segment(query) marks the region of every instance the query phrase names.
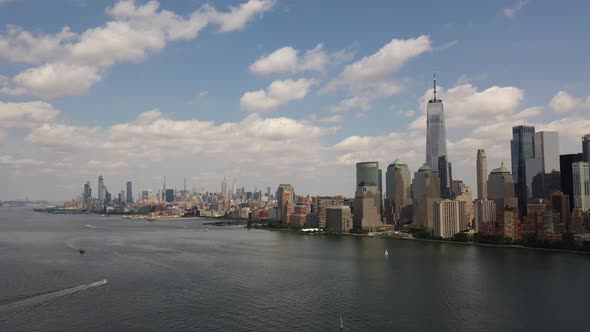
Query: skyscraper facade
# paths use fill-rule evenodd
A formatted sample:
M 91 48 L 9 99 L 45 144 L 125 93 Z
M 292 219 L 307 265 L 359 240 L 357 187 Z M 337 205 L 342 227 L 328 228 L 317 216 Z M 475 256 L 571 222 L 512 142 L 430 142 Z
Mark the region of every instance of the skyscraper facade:
M 488 180 L 488 199 L 493 200 L 496 206 L 497 215 L 501 215 L 506 207 L 513 209 L 518 207 L 519 202 L 515 196 L 515 187 L 513 178 L 508 169 L 502 163 L 500 167 L 493 170 L 490 174 Z
M 104 180 L 102 175 L 99 175 L 98 180 L 98 200 L 101 202 L 105 202 L 106 198 L 106 188 L 104 184 Z
M 560 167 L 559 154 L 559 138 L 557 132 L 543 131 L 534 133 L 534 157 L 525 160 L 525 172 L 527 196 L 529 200 L 534 198 L 549 199 L 551 193 L 561 191 Z
M 221 188 L 221 194 L 224 200 L 227 200 L 228 198 L 228 187 L 226 177 L 224 176 L 222 181 Z
M 479 200 L 475 201 L 474 206 L 474 223 L 473 228 L 479 232 L 486 229 L 493 229 L 496 221 L 496 206 L 494 201 L 485 199 L 486 200 Z M 490 233 L 489 231 L 486 233 Z
M 369 229 L 369 228 L 382 225 L 382 221 L 379 202 L 380 198 L 380 194 L 376 185 L 365 182 L 358 186 L 355 194 L 355 198 L 353 202 L 353 227 L 356 229 Z
M 465 210 L 466 208 L 466 202 L 462 201 L 450 200 L 447 199 L 434 202 L 433 208 L 434 228 L 434 235 L 444 238 L 450 238 L 457 233 L 461 232 L 466 227 L 467 223 Z
M 518 200 L 518 205 L 520 216 L 526 214 L 529 195 L 527 193 L 525 166 L 525 159 L 534 158 L 534 136 L 535 130 L 534 126 L 527 126 L 521 125 L 512 127 L 513 137 L 511 141 L 512 176 L 514 180 L 515 190 Z
M 133 203 L 134 201 L 132 191 L 132 183 L 131 181 L 127 181 L 126 186 L 126 202 L 129 203 Z
M 357 187 L 361 185 L 371 186 L 373 185 L 377 186 L 379 206 L 379 210 L 381 214 L 382 208 L 382 175 L 378 162 L 361 162 L 356 164 L 356 185 Z
M 450 173 L 450 165 L 447 159 L 446 155 L 443 155 L 438 158 L 438 171 L 440 180 L 440 184 L 441 188 L 440 187 L 441 198 L 446 199 L 451 199 L 451 181 L 452 181 Z
M 446 133 L 443 104 L 441 100 L 436 98 L 436 79 L 434 81 L 433 99 L 429 100 L 427 106 L 427 129 L 426 152 L 426 164 L 434 170 L 438 169 L 439 156 L 447 156 Z
M 487 163 L 486 154 L 484 149 L 477 149 L 477 159 L 476 163 L 477 173 L 477 193 L 478 191 L 477 200 L 487 200 Z
M 83 201 L 84 203 L 88 203 L 88 202 L 91 197 L 91 185 L 90 181 L 86 181 L 88 182 L 84 185 L 83 197 Z
M 578 153 L 576 154 L 570 154 L 560 155 L 560 175 L 562 192 L 569 196 L 569 202 L 570 212 L 573 210 L 574 206 L 573 181 L 573 174 L 572 172 L 573 168 L 573 164 L 577 162 L 583 161 L 583 153 Z
M 440 193 L 440 180 L 438 174 L 429 166 L 425 164 L 414 174 L 414 178 L 412 183 L 413 207 L 413 225 L 430 229 L 432 230 L 434 226 L 433 215 L 433 210 L 434 202 L 441 200 Z
M 277 214 L 279 219 L 285 224 L 289 223 L 289 216 L 293 209 L 294 205 L 294 191 L 292 185 L 288 184 L 280 184 L 277 190 Z
M 588 135 L 583 136 L 582 141 L 582 147 L 583 161 L 586 162 L 590 162 L 590 134 L 586 134 Z
M 388 166 L 386 173 L 386 185 L 385 200 L 386 204 L 385 213 L 388 223 L 393 223 L 403 219 L 410 220 L 412 215 L 411 206 L 412 202 L 411 181 L 411 175 L 407 164 L 398 159 Z
M 572 169 L 573 176 L 574 202 L 574 207 L 583 211 L 590 210 L 590 163 L 586 162 L 578 162 L 573 164 Z

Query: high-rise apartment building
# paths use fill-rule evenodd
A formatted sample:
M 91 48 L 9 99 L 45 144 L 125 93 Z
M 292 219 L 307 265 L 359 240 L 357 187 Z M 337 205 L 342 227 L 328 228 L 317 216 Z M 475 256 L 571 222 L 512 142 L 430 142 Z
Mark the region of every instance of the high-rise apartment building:
M 454 235 L 466 229 L 468 222 L 466 218 L 466 202 L 462 201 L 450 200 L 447 199 L 434 202 L 433 208 L 434 226 L 434 235 L 444 238 L 450 238 Z
M 590 134 L 586 134 L 582 139 L 582 147 L 583 161 L 586 162 L 590 162 Z
M 572 168 L 573 178 L 574 204 L 574 208 L 581 209 L 582 211 L 586 211 L 590 209 L 590 163 L 586 162 L 578 162 L 573 164 Z
M 411 203 L 412 205 L 411 177 L 409 169 L 407 164 L 398 159 L 388 166 L 386 173 L 386 179 L 385 206 L 384 210 L 388 223 L 392 223 L 397 222 L 402 219 L 410 220 L 412 216 Z
M 224 176 L 222 181 L 221 188 L 221 194 L 224 200 L 228 200 L 228 187 L 226 177 Z
M 84 203 L 88 203 L 88 202 L 91 197 L 91 185 L 90 181 L 86 181 L 88 182 L 84 185 L 83 197 L 83 201 Z
M 526 214 L 527 205 L 529 196 L 527 192 L 525 166 L 525 159 L 534 158 L 534 136 L 535 130 L 534 126 L 527 126 L 521 125 L 512 127 L 513 137 L 511 141 L 512 176 L 514 180 L 515 190 L 518 200 L 518 205 L 520 216 Z
M 106 198 L 106 188 L 104 184 L 104 180 L 102 175 L 99 175 L 98 180 L 98 200 L 101 202 L 105 202 Z
M 289 214 L 293 211 L 294 203 L 294 196 L 295 198 L 293 186 L 289 184 L 280 184 L 277 190 L 277 214 L 279 219 L 285 224 L 289 224 Z
M 434 76 L 434 82 L 433 99 L 429 100 L 427 106 L 427 128 L 426 151 L 426 164 L 434 170 L 438 170 L 439 157 L 443 156 L 447 156 L 446 130 L 445 125 L 444 110 L 442 100 L 436 98 L 436 79 Z
M 484 149 L 477 149 L 477 159 L 476 163 L 477 173 L 477 194 L 478 192 L 477 199 L 480 200 L 487 200 L 487 176 L 488 178 L 487 169 L 487 161 L 486 154 Z
M 341 205 L 334 205 L 326 208 L 326 228 L 330 229 L 334 229 L 343 232 L 348 232 L 352 229 L 353 221 L 351 210 L 349 206 Z
M 496 213 L 497 215 L 496 206 L 494 201 L 485 199 L 486 200 L 478 200 L 474 202 L 474 217 L 473 228 L 479 232 L 483 230 L 489 229 L 493 229 L 496 221 Z

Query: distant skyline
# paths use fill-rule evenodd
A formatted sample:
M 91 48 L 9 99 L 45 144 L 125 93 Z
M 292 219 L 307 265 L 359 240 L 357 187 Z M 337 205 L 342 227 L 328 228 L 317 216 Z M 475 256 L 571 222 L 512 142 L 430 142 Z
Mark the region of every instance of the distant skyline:
M 87 180 L 96 196 L 98 175 L 103 175 L 107 190 L 116 195 L 131 180 L 135 191 L 161 189 L 164 175 L 170 188 L 193 187 L 219 191 L 222 178 L 237 179 L 237 187 L 276 189 L 279 183 L 291 183 L 298 194 L 355 194 L 355 162 L 378 161 L 383 172 L 396 158 L 407 162 L 411 175 L 424 163 L 427 100 L 432 99 L 432 72 L 437 73 L 437 95 L 444 103 L 448 150 L 454 178 L 461 179 L 476 191 L 476 149 L 485 149 L 489 170 L 510 163 L 510 142 L 513 124 L 533 125 L 537 131 L 559 131 L 560 154 L 582 152 L 582 136 L 590 133 L 590 73 L 588 62 L 589 1 L 556 2 L 511 0 L 480 2 L 465 0 L 443 5 L 436 1 L 415 1 L 404 5 L 390 1 L 304 1 L 286 0 L 198 1 L 0 0 L 0 103 L 0 199 L 19 198 L 65 200 L 80 195 Z

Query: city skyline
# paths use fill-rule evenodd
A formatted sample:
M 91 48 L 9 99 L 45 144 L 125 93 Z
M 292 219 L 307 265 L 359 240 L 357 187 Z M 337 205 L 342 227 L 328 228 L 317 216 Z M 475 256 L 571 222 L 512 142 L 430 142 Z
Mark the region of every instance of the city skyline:
M 95 197 L 97 176 L 102 175 L 109 192 L 116 194 L 131 180 L 137 189 L 159 189 L 165 174 L 171 187 L 182 188 L 185 175 L 188 186 L 216 190 L 224 174 L 250 188 L 292 183 L 299 193 L 355 196 L 355 162 L 376 161 L 384 168 L 396 159 L 405 160 L 412 175 L 424 163 L 426 106 L 433 93 L 431 77 L 434 68 L 438 74 L 437 96 L 444 101 L 449 154 L 454 176 L 476 189 L 476 149 L 485 149 L 489 168 L 510 162 L 509 143 L 513 124 L 531 125 L 538 131 L 558 131 L 560 154 L 581 152 L 580 141 L 590 126 L 590 88 L 585 45 L 577 52 L 558 52 L 576 40 L 583 40 L 589 24 L 582 18 L 590 4 L 581 3 L 575 8 L 531 1 L 516 9 L 517 0 L 486 3 L 474 8 L 468 1 L 457 17 L 457 8 L 440 8 L 436 16 L 417 8 L 384 2 L 368 8 L 350 3 L 338 6 L 328 2 L 311 6 L 295 1 L 235 1 L 233 9 L 221 3 L 204 18 L 190 15 L 205 9 L 191 1 L 165 2 L 121 1 L 66 2 L 58 9 L 42 1 L 12 1 L 3 4 L 0 16 L 6 25 L 0 31 L 0 178 L 0 199 L 22 198 L 64 200 L 80 195 L 82 184 L 90 180 Z M 319 9 L 334 11 L 328 20 L 345 33 L 316 28 L 314 21 Z M 118 26 L 127 28 L 128 43 L 118 44 L 108 37 Z M 428 16 L 424 23 L 408 21 L 417 14 Z M 44 12 L 51 20 L 37 21 L 34 12 Z M 275 34 L 283 22 L 289 22 L 291 29 Z

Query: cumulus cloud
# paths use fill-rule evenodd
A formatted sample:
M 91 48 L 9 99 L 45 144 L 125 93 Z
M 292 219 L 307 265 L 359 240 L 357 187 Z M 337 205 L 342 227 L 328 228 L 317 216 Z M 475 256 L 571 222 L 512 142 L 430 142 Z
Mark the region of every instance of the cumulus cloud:
M 331 112 L 346 112 L 352 109 L 362 110 L 363 111 L 367 111 L 370 109 L 369 98 L 365 97 L 357 96 L 352 96 L 354 97 L 347 98 L 340 101 L 337 105 L 333 106 L 328 110 Z
M 293 80 L 273 81 L 266 90 L 262 90 L 247 92 L 240 98 L 240 105 L 242 109 L 251 112 L 266 112 L 274 110 L 294 100 L 302 99 L 306 96 L 313 85 L 317 84 L 317 80 L 313 79 L 299 79 L 297 80 Z
M 342 115 L 333 115 L 331 116 L 323 117 L 319 119 L 320 122 L 325 123 L 340 123 L 344 121 L 344 119 Z
M 92 85 L 100 81 L 104 70 L 118 62 L 139 61 L 144 60 L 150 52 L 160 51 L 170 42 L 180 40 L 188 40 L 196 38 L 199 32 L 211 24 L 219 26 L 219 32 L 228 32 L 242 29 L 255 18 L 272 8 L 274 0 L 251 0 L 238 6 L 231 7 L 225 12 L 219 11 L 210 5 L 205 5 L 188 15 L 179 15 L 170 11 L 160 9 L 158 2 L 153 0 L 139 6 L 132 0 L 121 0 L 105 11 L 111 20 L 101 26 L 89 29 L 81 33 L 72 32 L 69 27 L 65 27 L 57 34 L 34 34 L 16 26 L 8 26 L 6 30 L 0 37 L 0 59 L 37 65 L 16 75 L 11 82 L 11 86 L 3 88 L 2 92 L 13 94 L 28 94 L 48 98 L 86 94 Z
M 590 96 L 588 96 L 584 102 L 581 98 L 575 97 L 568 93 L 564 91 L 559 91 L 550 101 L 549 105 L 555 112 L 560 113 L 565 113 L 577 110 L 590 109 Z
M 15 158 L 14 156 L 8 155 L 0 155 L 0 165 L 7 165 L 20 167 L 25 166 L 39 166 L 45 164 L 41 161 L 29 158 Z
M 34 101 L 30 102 L 19 103 L 13 102 L 0 102 L 0 128 L 29 127 L 41 125 L 45 123 L 54 121 L 60 112 L 50 104 L 42 101 Z
M 326 53 L 321 42 L 314 48 L 307 51 L 301 57 L 298 50 L 290 46 L 280 48 L 269 54 L 261 57 L 250 65 L 250 71 L 257 75 L 290 74 L 306 71 L 310 71 L 323 72 L 329 64 L 337 64 L 351 57 L 353 53 L 346 51 L 340 51 L 330 54 Z

